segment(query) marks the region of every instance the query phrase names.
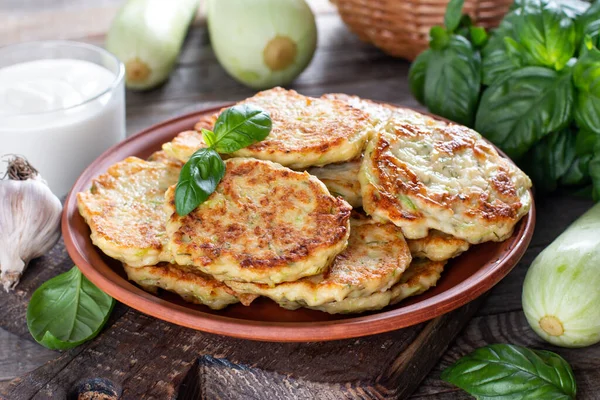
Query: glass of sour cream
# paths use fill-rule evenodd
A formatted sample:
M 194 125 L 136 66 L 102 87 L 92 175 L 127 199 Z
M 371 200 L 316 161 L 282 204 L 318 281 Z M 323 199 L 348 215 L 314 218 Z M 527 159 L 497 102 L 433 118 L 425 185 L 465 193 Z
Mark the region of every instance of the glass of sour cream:
M 10 154 L 17 154 L 26 157 L 48 183 L 53 192 L 59 196 L 65 195 L 81 172 L 105 150 L 125 138 L 125 115 L 124 66 L 115 56 L 101 48 L 87 44 L 67 41 L 44 41 L 12 45 L 0 48 L 0 157 Z M 4 175 L 6 163 L 0 161 L 0 178 Z

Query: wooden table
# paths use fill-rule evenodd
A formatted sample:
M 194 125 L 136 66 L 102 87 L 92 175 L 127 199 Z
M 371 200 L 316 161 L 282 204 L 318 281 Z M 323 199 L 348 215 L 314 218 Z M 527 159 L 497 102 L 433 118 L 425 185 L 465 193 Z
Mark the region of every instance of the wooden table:
M 33 342 L 26 329 L 25 312 L 30 293 L 45 280 L 69 268 L 71 263 L 60 244 L 48 255 L 32 263 L 21 285 L 11 294 L 0 294 L 0 382 L 6 393 L 21 387 L 18 398 L 66 397 L 74 392 L 50 392 L 50 387 L 58 387 L 72 375 L 97 374 L 121 364 L 115 374 L 123 374 L 123 394 L 129 398 L 137 398 L 131 393 L 141 393 L 148 397 L 207 398 L 230 398 L 238 394 L 238 398 L 273 398 L 284 395 L 265 386 L 264 382 L 277 379 L 299 398 L 308 398 L 316 393 L 325 398 L 351 397 L 356 398 L 404 398 L 414 389 L 411 399 L 462 399 L 470 396 L 439 380 L 441 370 L 475 348 L 493 343 L 510 343 L 555 351 L 568 360 L 574 368 L 578 384 L 580 399 L 600 398 L 600 345 L 578 350 L 555 348 L 544 343 L 528 327 L 521 308 L 521 287 L 527 268 L 536 255 L 591 205 L 591 201 L 560 195 L 537 198 L 538 214 L 536 232 L 528 252 L 518 266 L 484 298 L 450 316 L 435 328 L 453 329 L 453 317 L 465 327 L 453 342 L 427 352 L 417 348 L 393 350 L 399 333 L 332 344 L 292 345 L 272 345 L 230 339 L 199 333 L 154 320 L 122 305 L 117 306 L 105 331 L 93 342 L 62 354 L 47 350 Z M 419 108 L 407 88 L 408 62 L 389 57 L 372 47 L 359 41 L 347 30 L 331 7 L 324 1 L 312 1 L 318 12 L 319 46 L 313 62 L 291 87 L 304 94 L 318 96 L 326 92 L 342 92 Z M 204 24 L 200 20 L 191 31 L 178 65 L 167 84 L 151 92 L 127 92 L 127 128 L 129 135 L 156 122 L 225 101 L 241 99 L 252 95 L 253 91 L 242 86 L 226 75 L 214 57 Z M 8 1 L 10 9 L 0 10 L 0 40 L 7 42 L 42 38 L 71 37 L 101 45 L 103 37 L 95 35 L 104 31 L 115 10 L 117 0 L 96 1 L 80 0 L 82 9 L 66 9 L 65 5 L 36 0 L 27 2 Z M 427 357 L 432 361 L 419 366 L 436 365 L 421 382 L 412 382 L 405 387 L 389 388 L 396 378 L 388 376 L 386 389 L 359 384 L 364 377 L 352 375 L 360 363 L 370 363 L 375 374 L 381 367 L 360 348 L 382 342 L 381 352 L 398 351 L 398 357 L 387 371 L 420 379 L 427 371 L 412 371 L 413 366 L 401 357 Z M 324 359 L 322 351 L 339 352 L 342 363 L 332 376 L 323 376 L 320 383 L 306 378 L 318 374 Z M 191 365 L 183 355 L 200 348 L 204 355 Z M 10 384 L 9 380 L 22 375 L 51 360 L 50 364 Z M 244 381 L 247 386 L 234 392 L 227 383 Z M 237 355 L 235 362 L 229 360 L 234 347 L 244 348 L 242 356 Z M 288 364 L 309 359 L 305 371 Z M 164 368 L 164 376 L 158 380 L 152 368 Z M 252 394 L 246 390 L 253 385 L 263 391 Z M 166 332 L 171 332 L 169 341 L 158 337 Z M 168 354 L 170 365 L 161 365 L 161 358 L 167 359 Z M 102 386 L 105 382 L 95 381 L 94 385 Z M 65 19 L 74 22 L 65 26 Z

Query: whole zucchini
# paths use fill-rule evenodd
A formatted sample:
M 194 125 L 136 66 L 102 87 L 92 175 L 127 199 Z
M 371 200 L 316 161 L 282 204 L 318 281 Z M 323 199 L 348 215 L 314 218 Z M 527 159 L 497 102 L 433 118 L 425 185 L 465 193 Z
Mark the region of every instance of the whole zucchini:
M 141 90 L 153 88 L 162 83 L 167 79 L 177 60 L 187 31 L 196 14 L 199 0 L 128 0 L 118 13 L 112 23 L 106 38 L 106 49 L 114 54 L 125 64 L 126 74 L 125 82 L 128 88 Z
M 581 347 L 600 342 L 600 203 L 593 207 L 576 221 L 551 244 L 539 254 L 530 267 L 524 282 L 522 300 L 524 312 L 529 323 L 535 332 L 545 340 L 555 345 L 567 347 Z

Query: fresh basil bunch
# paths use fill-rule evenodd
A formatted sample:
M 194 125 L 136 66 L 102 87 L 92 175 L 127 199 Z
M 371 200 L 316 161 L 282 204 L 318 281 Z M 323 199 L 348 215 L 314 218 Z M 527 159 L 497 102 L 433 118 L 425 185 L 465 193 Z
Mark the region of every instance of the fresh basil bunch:
M 459 123 L 467 125 L 473 124 L 479 98 L 481 73 L 481 57 L 478 49 L 487 41 L 487 33 L 481 28 L 473 27 L 471 19 L 467 16 L 461 17 L 463 1 L 451 1 L 448 6 L 445 18 L 445 27 L 437 26 L 433 27 L 430 32 L 430 48 L 419 55 L 410 69 L 409 78 L 411 91 L 420 102 L 426 104 L 432 112 L 450 118 Z
M 246 104 L 231 107 L 223 111 L 219 116 L 212 131 L 206 129 L 202 130 L 203 139 L 209 147 L 200 149 L 194 153 L 181 170 L 179 179 L 175 192 L 175 201 L 177 213 L 182 216 L 187 215 L 208 198 L 215 190 L 225 173 L 225 165 L 220 154 L 228 154 L 262 140 L 268 136 L 272 127 L 272 122 L 268 113 L 260 108 Z
M 464 357 L 442 372 L 441 379 L 457 386 L 479 399 L 531 400 L 544 399 L 576 399 L 576 384 L 573 372 L 568 363 L 560 356 L 552 352 L 541 350 L 533 350 L 523 347 L 506 344 L 495 344 L 478 349 Z
M 411 67 L 409 74 L 410 88 L 415 97 L 434 113 L 474 128 L 501 148 L 531 176 L 539 191 L 552 191 L 559 187 L 567 187 L 582 193 L 593 193 L 595 199 L 600 200 L 600 53 L 598 46 L 600 35 L 600 1 L 592 5 L 578 0 L 517 0 L 497 28 L 488 37 L 483 29 L 473 26 L 466 16 L 460 16 L 463 4 L 463 0 L 451 0 L 446 11 L 445 27 L 432 27 L 430 34 L 430 48 L 419 55 Z

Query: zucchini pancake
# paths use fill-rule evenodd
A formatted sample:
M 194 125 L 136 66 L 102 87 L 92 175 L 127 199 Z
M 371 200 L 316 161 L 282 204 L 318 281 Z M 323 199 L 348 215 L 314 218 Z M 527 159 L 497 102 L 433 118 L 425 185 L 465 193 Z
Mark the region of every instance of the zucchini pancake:
M 265 139 L 233 153 L 233 157 L 251 157 L 275 162 L 294 169 L 299 169 L 347 161 L 360 157 L 367 139 L 371 135 L 373 127 L 366 113 L 342 101 L 306 97 L 292 90 L 274 88 L 257 94 L 237 104 L 251 104 L 267 111 L 272 119 L 272 130 Z M 196 149 L 205 146 L 200 133 L 203 129 L 213 129 L 219 113 L 202 118 L 196 126 L 196 132 L 190 131 L 183 132 L 171 142 L 164 145 L 164 149 L 172 156 L 186 162 Z
M 348 247 L 336 257 L 329 269 L 325 273 L 290 282 L 286 282 L 273 286 L 263 284 L 226 281 L 225 283 L 237 292 L 265 296 L 282 305 L 297 304 L 314 307 L 335 301 L 341 301 L 349 297 L 365 297 L 377 292 L 385 291 L 398 282 L 402 274 L 411 262 L 410 252 L 399 228 L 390 223 L 380 224 L 355 212 L 350 222 L 351 230 Z
M 516 223 L 529 211 L 531 204 L 530 192 L 531 182 L 525 174 L 498 154 L 496 150 L 482 139 L 480 135 L 466 127 L 456 125 L 420 127 L 391 119 L 368 144 L 359 175 L 364 209 L 368 214 L 381 221 L 390 221 L 402 228 L 404 235 L 411 240 L 426 237 L 431 228 L 475 244 L 487 241 L 503 241 L 510 236 Z
M 220 280 L 230 280 L 274 284 L 321 273 L 329 266 L 337 254 L 346 248 L 350 231 L 349 220 L 351 208 L 343 199 L 331 196 L 322 182 L 305 172 L 296 172 L 272 162 L 246 158 L 233 158 L 225 161 L 226 172 L 214 193 L 187 216 L 182 217 L 175 211 L 174 186 L 166 192 L 167 232 L 170 240 L 169 246 L 176 264 L 194 266 Z
M 146 291 L 156 294 L 160 288 L 161 289 L 175 293 L 188 302 L 206 305 L 213 309 L 221 309 L 227 306 L 241 301 L 245 305 L 249 305 L 256 296 L 248 295 L 239 295 L 224 284 L 211 276 L 189 267 L 166 263 L 154 265 L 135 267 L 123 263 L 123 267 L 129 279 L 135 282 Z
M 374 293 L 370 295 L 361 297 L 349 297 L 343 300 L 327 303 L 314 307 L 307 307 L 332 314 L 347 313 L 355 313 L 379 310 L 389 305 L 394 305 L 407 298 L 413 296 L 420 294 L 435 286 L 441 277 L 446 261 L 433 261 L 425 259 L 415 259 L 401 276 L 399 282 L 386 291 Z M 305 305 L 295 304 L 279 304 L 285 308 L 293 309 Z
M 434 229 L 475 244 L 487 241 L 503 241 L 511 235 L 514 225 L 528 212 L 531 205 L 530 193 L 531 181 L 523 172 L 504 158 L 476 132 L 466 127 L 442 122 L 408 109 L 381 104 L 342 94 L 329 94 L 324 98 L 341 100 L 368 113 L 379 129 L 366 148 L 359 175 L 364 210 L 375 218 L 384 221 L 390 221 L 401 227 L 407 239 L 417 239 L 426 237 L 429 229 Z
M 146 161 L 132 156 L 114 165 L 93 181 L 91 190 L 77 194 L 79 211 L 90 227 L 92 242 L 108 255 L 122 262 L 127 278 L 154 295 L 163 290 L 174 293 L 186 301 L 219 310 L 233 304 L 255 307 L 252 311 L 263 312 L 263 305 L 250 306 L 261 295 L 289 311 L 302 307 L 333 314 L 357 313 L 380 310 L 436 286 L 445 268 L 452 268 L 452 260 L 481 242 L 506 240 L 531 206 L 530 179 L 471 129 L 433 118 L 415 111 L 343 94 L 326 94 L 319 98 L 306 97 L 290 90 L 274 87 L 237 104 L 251 104 L 269 113 L 273 126 L 266 138 L 222 157 L 225 169 L 221 179 L 205 200 L 185 216 L 177 214 L 175 194 L 181 179 L 196 179 L 205 172 L 185 164 L 196 151 L 207 147 L 202 137 L 201 129 L 213 129 L 220 112 L 202 117 L 193 128 L 180 133 Z
M 135 157 L 130 157 L 108 168 L 108 172 L 95 178 L 89 191 L 78 193 L 77 198 L 80 213 L 90 227 L 92 242 L 111 257 L 133 266 L 151 265 L 163 261 L 168 261 L 172 258 L 165 248 L 167 241 L 165 226 L 167 215 L 164 209 L 164 198 L 166 190 L 177 182 L 181 167 L 177 163 L 145 161 Z
M 332 195 L 341 197 L 349 203 L 352 207 L 357 208 L 362 207 L 362 199 L 360 183 L 358 179 L 361 163 L 361 159 L 341 163 L 331 164 L 321 167 L 314 167 L 307 170 L 308 173 L 315 176 L 324 183 Z

